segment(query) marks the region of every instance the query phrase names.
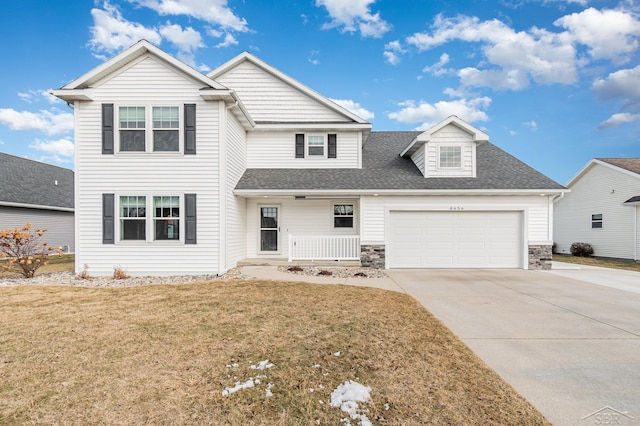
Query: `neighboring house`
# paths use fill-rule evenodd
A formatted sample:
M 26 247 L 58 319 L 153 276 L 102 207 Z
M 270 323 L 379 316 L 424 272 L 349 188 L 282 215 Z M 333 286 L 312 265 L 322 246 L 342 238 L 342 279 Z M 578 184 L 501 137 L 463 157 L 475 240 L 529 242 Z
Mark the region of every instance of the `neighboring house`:
M 388 268 L 444 267 L 505 268 L 546 268 L 550 266 L 552 199 L 566 189 L 490 143 L 486 133 L 453 116 L 425 132 L 371 132 L 372 125 L 245 51 L 205 76 L 144 40 L 52 93 L 75 106 L 77 268 L 87 264 L 92 275 L 111 274 L 116 265 L 133 274 L 221 274 L 243 259 L 359 259 L 366 265 Z
M 65 252 L 74 252 L 74 172 L 71 170 L 19 157 L 0 152 L 0 229 L 22 228 L 29 222 L 33 228 L 46 228 L 47 232 L 43 235 L 43 241 L 53 247 L 60 248 Z
M 639 260 L 640 240 L 640 158 L 598 158 L 592 160 L 573 177 L 566 186 L 572 191 L 556 201 L 554 209 L 554 237 L 557 253 L 570 253 L 570 247 L 573 242 L 586 242 L 593 246 L 595 256 Z

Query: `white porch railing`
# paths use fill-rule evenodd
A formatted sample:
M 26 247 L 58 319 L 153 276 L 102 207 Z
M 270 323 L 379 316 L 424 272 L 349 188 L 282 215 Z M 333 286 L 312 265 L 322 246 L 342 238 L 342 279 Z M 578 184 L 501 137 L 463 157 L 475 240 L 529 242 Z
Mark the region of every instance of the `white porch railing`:
M 317 236 L 302 235 L 290 235 L 288 250 L 290 262 L 294 260 L 360 260 L 360 249 L 359 236 L 355 235 L 339 236 L 315 235 Z

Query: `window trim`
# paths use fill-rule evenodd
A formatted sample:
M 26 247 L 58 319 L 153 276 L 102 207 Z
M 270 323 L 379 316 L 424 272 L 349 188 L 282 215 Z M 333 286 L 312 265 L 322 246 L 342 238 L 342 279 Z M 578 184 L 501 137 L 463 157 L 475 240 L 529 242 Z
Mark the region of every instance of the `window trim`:
M 601 213 L 597 214 L 591 214 L 591 229 L 603 229 L 603 215 L 604 214 Z
M 355 203 L 351 202 L 333 202 L 332 207 L 333 229 L 355 229 L 356 212 L 356 208 Z M 346 215 L 336 215 L 336 206 L 341 206 L 339 205 L 351 206 L 351 215 L 344 214 Z M 352 219 L 351 226 L 336 226 L 336 218 L 344 218 L 349 217 Z
M 114 206 L 115 210 L 115 229 L 114 235 L 116 244 L 124 244 L 128 245 L 143 244 L 177 245 L 185 244 L 186 222 L 186 215 L 184 202 L 186 194 L 178 193 L 171 194 L 147 192 L 140 191 L 135 193 L 131 192 L 121 193 L 115 194 Z M 121 200 L 122 197 L 137 197 L 145 197 L 145 239 L 133 240 L 126 240 L 121 238 L 122 229 L 120 212 Z M 155 224 L 156 220 L 154 208 L 154 197 L 178 197 L 178 207 L 180 210 L 178 219 L 179 221 L 179 239 L 170 239 L 164 240 L 155 238 Z
M 184 154 L 184 137 L 185 129 L 184 104 L 167 102 L 165 103 L 154 103 L 142 102 L 138 103 L 132 102 L 130 103 L 114 104 L 114 154 L 121 155 L 141 155 L 145 154 L 164 155 L 169 155 Z M 145 110 L 145 125 L 144 129 L 136 129 L 145 131 L 145 151 L 125 151 L 121 150 L 121 144 L 120 131 L 127 130 L 120 127 L 120 107 L 143 107 Z M 154 151 L 154 133 L 155 129 L 153 121 L 153 107 L 178 107 L 178 127 L 169 129 L 157 129 L 160 130 L 177 130 L 178 134 L 178 149 L 174 151 Z
M 437 152 L 437 166 L 439 170 L 463 170 L 463 164 L 462 145 L 439 145 Z M 442 165 L 442 150 L 450 148 L 457 148 L 459 155 L 460 159 L 459 165 L 455 166 L 446 166 Z

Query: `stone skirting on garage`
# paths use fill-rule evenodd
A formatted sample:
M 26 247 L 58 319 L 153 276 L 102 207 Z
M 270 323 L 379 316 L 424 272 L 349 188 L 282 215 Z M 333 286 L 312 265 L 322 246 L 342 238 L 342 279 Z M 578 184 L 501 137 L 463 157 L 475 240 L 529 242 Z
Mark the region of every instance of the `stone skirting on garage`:
M 531 270 L 550 270 L 552 265 L 552 245 L 529 245 L 528 250 L 528 268 Z
M 385 269 L 385 245 L 372 245 L 361 245 L 361 263 L 363 267 L 370 267 L 378 269 Z

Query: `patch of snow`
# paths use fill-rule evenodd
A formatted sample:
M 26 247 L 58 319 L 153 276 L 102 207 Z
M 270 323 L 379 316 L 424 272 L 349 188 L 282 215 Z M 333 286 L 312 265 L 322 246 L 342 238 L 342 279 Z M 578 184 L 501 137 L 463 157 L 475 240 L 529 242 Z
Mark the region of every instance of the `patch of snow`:
M 270 363 L 268 359 L 259 362 L 258 365 L 251 365 L 250 368 L 253 369 L 263 370 L 266 369 L 271 368 L 275 365 L 271 363 Z
M 372 424 L 368 418 L 359 410 L 358 402 L 366 402 L 370 400 L 370 394 L 371 388 L 350 380 L 338 386 L 331 394 L 330 406 L 339 408 L 350 416 L 352 420 L 359 420 L 358 426 L 372 426 Z M 345 425 L 350 424 L 348 420 L 346 420 Z
M 342 354 L 340 353 L 342 352 L 338 351 L 333 354 L 333 355 L 337 357 L 338 357 Z
M 242 389 L 251 388 L 255 386 L 253 379 L 250 379 L 243 383 L 239 383 L 238 381 L 235 386 L 231 388 L 227 388 L 222 391 L 222 395 L 223 397 L 227 397 L 236 392 Z
M 314 367 L 312 368 L 320 368 L 322 367 L 318 364 L 316 364 L 312 366 Z
M 273 384 L 272 383 L 268 383 L 266 390 L 265 395 L 266 398 L 270 398 L 273 397 L 273 393 L 272 393 L 271 389 L 273 386 Z

